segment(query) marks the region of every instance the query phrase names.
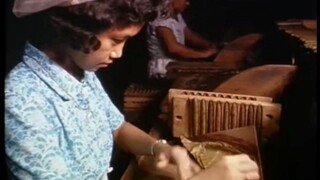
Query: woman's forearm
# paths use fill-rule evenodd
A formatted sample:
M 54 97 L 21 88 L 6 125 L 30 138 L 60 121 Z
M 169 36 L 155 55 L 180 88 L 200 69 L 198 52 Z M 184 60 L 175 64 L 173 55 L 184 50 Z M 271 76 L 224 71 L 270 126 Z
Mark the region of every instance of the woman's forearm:
M 213 44 L 211 42 L 203 38 L 188 28 L 185 28 L 185 33 L 186 43 L 193 47 L 206 49 L 207 48 L 211 48 L 209 47 Z
M 114 137 L 115 141 L 119 146 L 125 150 L 137 155 L 151 155 L 151 145 L 157 140 L 146 133 L 129 123 L 128 122 L 124 122 L 114 133 Z
M 190 48 L 182 45 L 176 45 L 176 46 L 171 48 L 167 50 L 170 57 L 174 58 L 175 59 L 183 59 L 185 60 L 192 59 L 202 58 L 206 58 L 210 55 L 208 53 L 204 51 L 196 50 Z

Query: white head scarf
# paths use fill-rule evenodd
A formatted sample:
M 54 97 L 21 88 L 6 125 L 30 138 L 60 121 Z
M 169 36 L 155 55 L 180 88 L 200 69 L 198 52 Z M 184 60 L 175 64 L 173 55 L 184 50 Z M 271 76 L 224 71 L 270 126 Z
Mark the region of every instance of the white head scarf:
M 59 6 L 68 6 L 75 5 L 83 3 L 90 1 L 95 1 L 93 0 L 15 0 L 13 8 L 13 13 L 18 17 L 20 17 L 28 15 L 34 13 L 39 12 L 43 10 L 48 9 L 52 7 Z

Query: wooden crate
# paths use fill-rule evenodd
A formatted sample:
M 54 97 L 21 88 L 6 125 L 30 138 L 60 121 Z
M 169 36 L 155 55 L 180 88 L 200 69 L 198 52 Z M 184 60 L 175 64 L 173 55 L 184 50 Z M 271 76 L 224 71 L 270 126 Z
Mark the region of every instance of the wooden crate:
M 126 119 L 126 120 L 131 121 L 130 122 L 140 118 L 144 115 L 146 111 L 148 111 L 153 107 L 160 103 L 163 97 L 167 92 L 168 87 L 157 86 L 153 84 L 155 83 L 149 84 L 142 84 L 134 83 L 130 85 L 129 85 L 124 94 L 124 104 L 123 109 Z

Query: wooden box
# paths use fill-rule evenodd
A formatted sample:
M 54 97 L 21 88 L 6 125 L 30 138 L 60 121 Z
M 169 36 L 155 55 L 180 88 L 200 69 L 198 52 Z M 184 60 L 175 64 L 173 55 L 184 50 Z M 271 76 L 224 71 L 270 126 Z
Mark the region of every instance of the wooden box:
M 142 84 L 134 83 L 130 85 L 129 85 L 124 94 L 124 105 L 123 110 L 127 121 L 133 121 L 138 118 L 146 111 L 156 105 L 159 104 L 162 99 L 167 92 L 168 87 L 160 87 L 153 84 Z

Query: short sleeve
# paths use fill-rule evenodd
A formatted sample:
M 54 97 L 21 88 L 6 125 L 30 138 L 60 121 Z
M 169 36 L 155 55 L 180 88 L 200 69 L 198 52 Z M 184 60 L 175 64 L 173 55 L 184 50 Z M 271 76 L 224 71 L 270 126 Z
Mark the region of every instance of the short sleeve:
M 170 29 L 173 30 L 175 29 L 175 25 L 174 21 L 170 18 L 168 19 L 156 19 L 153 23 L 152 21 L 152 25 L 154 28 L 159 27 L 165 27 Z
M 184 29 L 186 26 L 186 24 L 181 14 L 177 14 L 178 22 L 174 19 L 173 18 L 163 19 L 157 19 L 150 24 L 155 28 L 158 27 L 165 27 L 171 29 L 173 32 L 176 29 Z
M 29 180 L 30 179 L 42 179 L 59 180 L 70 179 L 71 174 L 59 147 L 59 142 L 57 134 L 56 136 L 56 131 L 46 118 L 43 112 L 39 106 L 41 106 L 37 101 L 29 98 L 27 99 L 19 95 L 6 95 L 5 102 L 5 150 L 7 159 L 8 167 L 13 175 L 19 179 Z

